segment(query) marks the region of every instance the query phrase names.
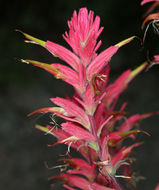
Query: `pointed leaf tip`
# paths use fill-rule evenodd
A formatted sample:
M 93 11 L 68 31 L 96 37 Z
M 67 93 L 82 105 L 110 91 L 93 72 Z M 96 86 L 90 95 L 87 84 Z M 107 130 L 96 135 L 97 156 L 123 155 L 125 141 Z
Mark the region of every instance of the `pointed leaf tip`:
M 129 77 L 129 81 L 130 80 L 133 78 L 139 73 L 146 68 L 147 64 L 147 62 L 145 62 L 132 71 Z
M 42 46 L 45 47 L 46 42 L 32 36 L 28 34 L 23 32 L 20 30 L 16 29 L 16 31 L 22 33 L 26 38 L 30 40 L 31 41 L 26 41 L 24 42 L 30 43 L 34 43 Z
M 122 41 L 115 45 L 116 46 L 120 48 L 121 47 L 126 44 L 130 42 L 135 38 L 136 38 L 136 36 L 132 36 L 132 37 L 126 39 Z
M 41 131 L 42 131 L 47 133 L 51 130 L 43 126 L 39 125 L 35 125 L 35 128 Z

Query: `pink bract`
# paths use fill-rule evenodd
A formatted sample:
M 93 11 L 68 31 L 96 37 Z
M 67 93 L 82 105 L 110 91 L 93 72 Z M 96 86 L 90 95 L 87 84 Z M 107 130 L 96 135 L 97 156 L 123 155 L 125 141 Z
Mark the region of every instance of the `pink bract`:
M 72 85 L 75 91 L 74 95 L 70 99 L 69 97 L 63 98 L 58 97 L 49 99 L 57 106 L 42 108 L 30 114 L 51 112 L 65 120 L 60 127 L 55 124 L 44 126 L 36 125 L 36 128 L 57 138 L 57 142 L 50 145 L 64 144 L 68 147 L 67 152 L 68 158 L 60 159 L 66 163 L 68 168 L 58 176 L 51 177 L 50 180 L 61 180 L 65 183 L 64 188 L 72 190 L 79 188 L 85 190 L 121 190 L 124 188 L 118 182 L 116 173 L 121 166 L 122 176 L 126 179 L 128 184 L 135 189 L 135 182 L 130 164 L 134 161 L 129 156 L 134 148 L 140 146 L 141 142 L 134 143 L 128 147 L 123 144 L 125 138 L 130 138 L 135 139 L 135 135 L 143 131 L 136 128 L 136 124 L 141 120 L 158 113 L 137 114 L 128 118 L 125 109 L 127 102 L 123 103 L 120 109 L 115 108 L 121 93 L 126 89 L 134 77 L 144 70 L 147 66 L 146 62 L 142 64 L 133 70 L 129 69 L 121 74 L 114 82 L 108 84 L 110 69 L 110 62 L 112 57 L 119 49 L 119 48 L 133 40 L 135 36 L 129 38 L 109 47 L 98 54 L 97 51 L 102 41 L 96 42 L 103 29 L 100 25 L 100 16 L 94 17 L 93 11 L 89 11 L 85 8 L 81 8 L 78 13 L 74 10 L 73 17 L 68 22 L 69 32 L 65 32 L 63 37 L 70 46 L 72 51 L 56 43 L 48 41 L 44 42 L 25 33 L 23 33 L 27 39 L 46 48 L 52 55 L 67 63 L 67 66 L 57 63 L 48 64 L 30 60 L 21 60 L 23 62 L 37 66 L 47 71 L 57 78 L 62 80 Z M 72 158 L 71 153 L 72 148 L 81 154 L 81 158 Z M 146 1 L 141 2 L 146 4 Z

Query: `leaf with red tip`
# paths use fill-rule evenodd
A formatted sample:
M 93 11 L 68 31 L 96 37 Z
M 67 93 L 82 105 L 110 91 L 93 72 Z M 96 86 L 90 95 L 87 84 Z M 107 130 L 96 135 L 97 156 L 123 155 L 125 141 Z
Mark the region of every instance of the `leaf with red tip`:
M 88 142 L 95 142 L 96 140 L 95 138 L 91 133 L 84 129 L 83 128 L 71 123 L 63 123 L 62 125 L 62 129 L 66 132 L 73 136 L 77 137 L 78 139 L 87 141 Z

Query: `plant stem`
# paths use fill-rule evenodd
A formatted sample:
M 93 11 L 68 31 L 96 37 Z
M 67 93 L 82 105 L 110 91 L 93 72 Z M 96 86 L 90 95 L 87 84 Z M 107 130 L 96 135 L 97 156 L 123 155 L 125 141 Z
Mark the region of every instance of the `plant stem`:
M 91 131 L 94 136 L 96 139 L 96 140 L 98 147 L 98 153 L 100 159 L 102 155 L 100 142 L 99 137 L 97 135 L 97 130 L 95 124 L 94 117 L 90 115 L 88 115 L 91 127 Z
M 93 134 L 96 139 L 96 140 L 98 147 L 98 155 L 100 160 L 102 161 L 101 157 L 102 159 L 102 154 L 100 140 L 98 136 L 97 135 L 97 130 L 95 124 L 94 116 L 88 115 L 91 127 L 92 134 Z M 108 177 L 109 176 L 116 189 L 117 190 L 122 190 L 115 177 L 115 176 L 109 174 L 105 166 L 106 173 Z

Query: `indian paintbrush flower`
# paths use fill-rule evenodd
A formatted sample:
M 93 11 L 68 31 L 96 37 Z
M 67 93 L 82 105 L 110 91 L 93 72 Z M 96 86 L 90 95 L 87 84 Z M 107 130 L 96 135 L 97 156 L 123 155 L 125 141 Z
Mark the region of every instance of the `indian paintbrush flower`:
M 28 42 L 40 45 L 48 50 L 51 54 L 67 63 L 67 66 L 55 63 L 49 64 L 31 60 L 20 60 L 23 62 L 37 66 L 49 72 L 57 78 L 62 80 L 73 86 L 75 93 L 71 98 L 62 98 L 58 97 L 49 99 L 57 106 L 42 108 L 30 114 L 41 113 L 53 113 L 65 120 L 58 128 L 50 125 L 44 126 L 36 125 L 36 128 L 57 138 L 57 142 L 51 145 L 64 144 L 68 146 L 67 158 L 60 159 L 71 168 L 65 171 L 58 176 L 49 177 L 51 181 L 58 179 L 64 181 L 64 188 L 72 190 L 77 188 L 85 190 L 119 190 L 124 188 L 118 182 L 117 177 L 125 178 L 132 188 L 135 189 L 135 182 L 133 178 L 133 173 L 130 165 L 132 160 L 129 156 L 134 148 L 140 146 L 143 142 L 139 142 L 127 147 L 123 143 L 125 138 L 130 137 L 134 139 L 136 134 L 144 131 L 134 128 L 139 121 L 158 113 L 137 114 L 126 119 L 127 113 L 124 111 L 127 103 L 123 103 L 120 109 L 116 110 L 115 106 L 121 93 L 126 89 L 128 85 L 134 77 L 146 68 L 147 64 L 146 62 L 133 70 L 128 70 L 124 72 L 112 83 L 108 84 L 110 69 L 110 62 L 112 57 L 120 48 L 133 40 L 135 36 L 129 38 L 115 45 L 111 46 L 100 53 L 96 52 L 102 43 L 98 39 L 104 27 L 100 27 L 100 16 L 94 17 L 93 11 L 89 11 L 85 8 L 81 8 L 78 13 L 75 10 L 72 17 L 68 22 L 69 32 L 65 32 L 63 37 L 70 46 L 72 51 L 56 43 L 48 41 L 42 41 L 27 34 L 23 33 Z M 81 153 L 82 158 L 72 158 L 70 147 Z M 117 171 L 121 167 L 124 173 L 117 176 Z

